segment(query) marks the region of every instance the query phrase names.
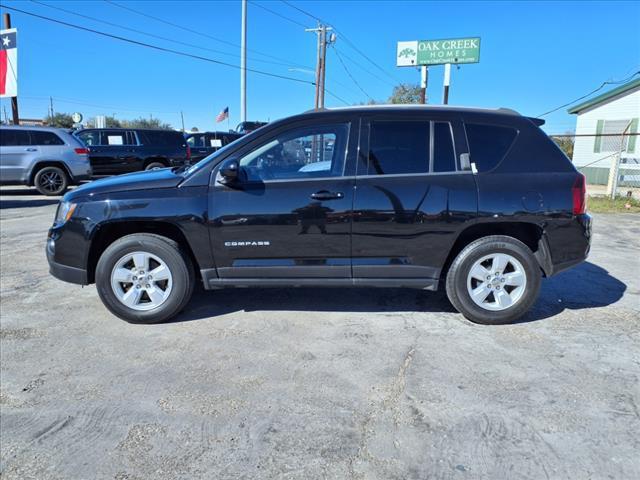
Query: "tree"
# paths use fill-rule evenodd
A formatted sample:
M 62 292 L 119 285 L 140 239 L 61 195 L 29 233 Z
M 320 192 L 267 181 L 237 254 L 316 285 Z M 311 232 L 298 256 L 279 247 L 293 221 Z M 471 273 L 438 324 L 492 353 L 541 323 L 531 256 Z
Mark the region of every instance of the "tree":
M 573 155 L 575 138 L 572 133 L 568 132 L 563 136 L 553 136 L 552 139 L 565 154 L 570 159 L 572 159 Z
M 121 128 L 122 126 L 121 122 L 113 116 L 106 116 L 105 119 L 105 127 L 108 128 Z M 95 128 L 96 126 L 96 122 L 95 118 L 91 119 L 86 122 L 86 127 L 89 128 Z
M 199 131 L 197 127 L 192 127 L 191 132 L 199 132 Z
M 392 104 L 416 104 L 420 103 L 420 99 L 421 89 L 418 84 L 401 84 L 394 87 L 392 94 L 389 98 L 388 102 Z
M 139 117 L 141 118 L 130 120 L 122 120 L 120 123 L 122 127 L 127 128 L 146 128 L 165 129 L 169 130 L 173 129 L 171 125 L 167 123 L 163 122 L 159 119 L 151 117 L 149 118 Z
M 74 122 L 70 114 L 66 113 L 55 113 L 53 116 L 49 115 L 44 119 L 44 123 L 49 126 L 61 128 L 73 128 Z

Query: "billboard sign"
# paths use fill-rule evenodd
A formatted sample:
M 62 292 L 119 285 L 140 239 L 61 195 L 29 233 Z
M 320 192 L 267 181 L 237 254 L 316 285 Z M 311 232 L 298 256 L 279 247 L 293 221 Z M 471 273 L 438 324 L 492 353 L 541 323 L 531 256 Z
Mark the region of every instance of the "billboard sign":
M 403 41 L 397 43 L 397 66 L 422 66 L 448 64 L 478 63 L 480 59 L 480 37 L 468 37 L 464 38 L 433 40 Z

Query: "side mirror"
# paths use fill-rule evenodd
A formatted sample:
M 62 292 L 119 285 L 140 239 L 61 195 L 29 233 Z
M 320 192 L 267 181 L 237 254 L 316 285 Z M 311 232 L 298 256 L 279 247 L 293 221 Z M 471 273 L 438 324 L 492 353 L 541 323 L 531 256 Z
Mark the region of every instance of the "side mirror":
M 232 159 L 225 161 L 219 170 L 219 174 L 222 178 L 221 177 L 221 182 L 226 184 L 233 183 L 237 181 L 239 177 L 240 167 L 239 162 L 235 159 Z

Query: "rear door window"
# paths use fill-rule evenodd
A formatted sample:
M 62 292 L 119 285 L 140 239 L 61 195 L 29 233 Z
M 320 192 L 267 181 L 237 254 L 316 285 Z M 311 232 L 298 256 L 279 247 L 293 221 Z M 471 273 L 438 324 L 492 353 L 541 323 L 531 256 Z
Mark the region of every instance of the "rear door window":
M 433 122 L 433 166 L 432 171 L 436 173 L 452 172 L 456 172 L 456 160 L 452 128 L 450 123 L 446 122 Z
M 122 131 L 107 131 L 102 132 L 101 144 L 111 146 L 121 146 L 127 144 L 126 132 Z
M 474 163 L 478 172 L 486 172 L 491 170 L 497 166 L 504 157 L 516 138 L 517 130 L 509 127 L 493 125 L 466 123 L 465 126 L 470 155 L 471 162 Z
M 149 146 L 166 147 L 178 147 L 186 144 L 186 141 L 181 133 L 168 130 L 166 131 L 138 131 L 145 139 L 146 137 L 145 145 Z
M 372 121 L 370 130 L 368 160 L 365 175 L 412 174 L 429 172 L 429 141 L 430 121 Z
M 30 131 L 31 139 L 31 145 L 41 146 L 64 145 L 64 142 L 55 134 L 51 132 L 43 131 Z
M 0 146 L 30 146 L 30 137 L 29 132 L 25 130 L 9 129 L 3 129 L 0 133 Z

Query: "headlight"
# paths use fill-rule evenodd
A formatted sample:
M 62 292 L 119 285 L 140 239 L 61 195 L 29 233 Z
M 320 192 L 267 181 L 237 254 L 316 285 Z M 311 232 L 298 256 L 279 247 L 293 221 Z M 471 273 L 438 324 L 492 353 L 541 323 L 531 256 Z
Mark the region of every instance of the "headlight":
M 59 225 L 63 224 L 69 220 L 73 214 L 77 205 L 77 204 L 69 202 L 63 201 L 59 204 L 55 220 L 55 224 Z

